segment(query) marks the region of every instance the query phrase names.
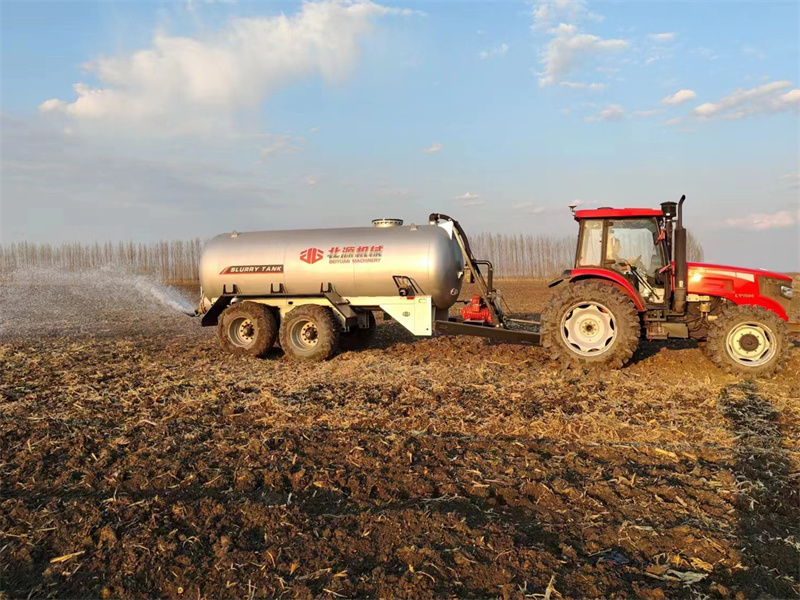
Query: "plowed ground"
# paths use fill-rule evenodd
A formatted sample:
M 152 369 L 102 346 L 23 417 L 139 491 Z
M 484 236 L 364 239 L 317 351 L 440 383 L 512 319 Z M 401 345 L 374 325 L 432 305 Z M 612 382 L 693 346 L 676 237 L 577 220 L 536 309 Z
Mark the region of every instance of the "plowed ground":
M 295 365 L 277 350 L 267 359 L 239 359 L 219 353 L 214 333 L 179 315 L 158 314 L 131 317 L 115 314 L 96 318 L 92 328 L 60 329 L 41 337 L 0 337 L 0 597 L 117 598 L 257 598 L 261 597 L 482 598 L 707 598 L 798 597 L 800 554 L 800 350 L 796 346 L 780 376 L 750 383 L 719 373 L 692 344 L 642 344 L 633 364 L 621 371 L 590 373 L 560 370 L 540 348 L 463 338 L 413 339 L 394 324 L 381 324 L 375 347 L 314 365 Z M 503 286 L 512 307 L 540 311 L 548 292 L 539 282 L 512 282 Z

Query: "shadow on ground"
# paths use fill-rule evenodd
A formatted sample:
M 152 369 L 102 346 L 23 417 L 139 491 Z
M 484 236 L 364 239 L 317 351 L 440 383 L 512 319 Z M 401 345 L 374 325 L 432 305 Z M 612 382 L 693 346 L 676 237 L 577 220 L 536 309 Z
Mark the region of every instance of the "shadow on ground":
M 783 447 L 784 432 L 779 424 L 780 414 L 770 402 L 761 396 L 757 385 L 752 381 L 729 386 L 722 392 L 720 405 L 731 426 L 737 442 L 735 447 L 736 461 L 734 472 L 741 493 L 736 503 L 740 518 L 739 533 L 748 570 L 739 572 L 738 578 L 759 593 L 781 598 L 798 597 L 800 591 L 794 582 L 800 567 L 800 490 L 798 486 L 798 474 L 793 472 L 788 454 Z

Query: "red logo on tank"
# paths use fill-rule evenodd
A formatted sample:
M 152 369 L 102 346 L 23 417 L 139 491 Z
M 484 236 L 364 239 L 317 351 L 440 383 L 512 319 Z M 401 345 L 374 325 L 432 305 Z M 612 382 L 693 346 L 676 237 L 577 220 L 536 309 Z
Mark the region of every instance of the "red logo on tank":
M 313 264 L 323 259 L 324 253 L 321 249 L 315 248 L 308 248 L 300 253 L 300 260 L 309 264 Z

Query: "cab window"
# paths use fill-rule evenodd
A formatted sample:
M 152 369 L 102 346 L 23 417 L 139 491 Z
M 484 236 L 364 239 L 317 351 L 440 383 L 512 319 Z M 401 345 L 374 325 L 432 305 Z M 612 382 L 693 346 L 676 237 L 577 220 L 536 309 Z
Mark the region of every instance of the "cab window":
M 660 246 L 658 243 L 659 229 L 654 219 L 626 219 L 622 220 L 609 221 L 609 229 L 605 260 L 614 263 L 613 267 L 618 269 L 620 262 L 629 264 L 644 272 L 650 277 L 654 277 L 656 273 L 664 264 Z
M 582 222 L 582 229 L 581 244 L 579 250 L 577 261 L 577 266 L 597 266 L 601 265 L 602 259 L 602 220 L 586 220 Z

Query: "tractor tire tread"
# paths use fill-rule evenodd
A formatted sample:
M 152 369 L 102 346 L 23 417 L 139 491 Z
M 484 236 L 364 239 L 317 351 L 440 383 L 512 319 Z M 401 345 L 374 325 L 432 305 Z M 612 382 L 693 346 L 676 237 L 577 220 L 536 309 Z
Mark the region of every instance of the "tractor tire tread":
M 718 368 L 729 374 L 768 378 L 778 373 L 783 367 L 789 345 L 787 324 L 773 312 L 761 306 L 749 305 L 734 305 L 726 307 L 720 315 L 710 323 L 704 348 L 704 353 Z M 757 367 L 748 367 L 738 364 L 727 354 L 726 339 L 729 331 L 735 324 L 748 320 L 757 321 L 769 326 L 775 336 L 778 345 L 778 349 L 772 361 Z
M 629 362 L 638 348 L 641 332 L 641 322 L 639 314 L 630 298 L 613 284 L 595 280 L 585 280 L 567 284 L 552 295 L 546 306 L 542 316 L 541 334 L 542 344 L 552 360 L 559 361 L 566 367 L 620 369 Z M 603 304 L 613 313 L 619 325 L 615 345 L 609 352 L 597 357 L 582 357 L 570 351 L 562 341 L 559 331 L 564 311 L 582 300 L 594 300 Z

